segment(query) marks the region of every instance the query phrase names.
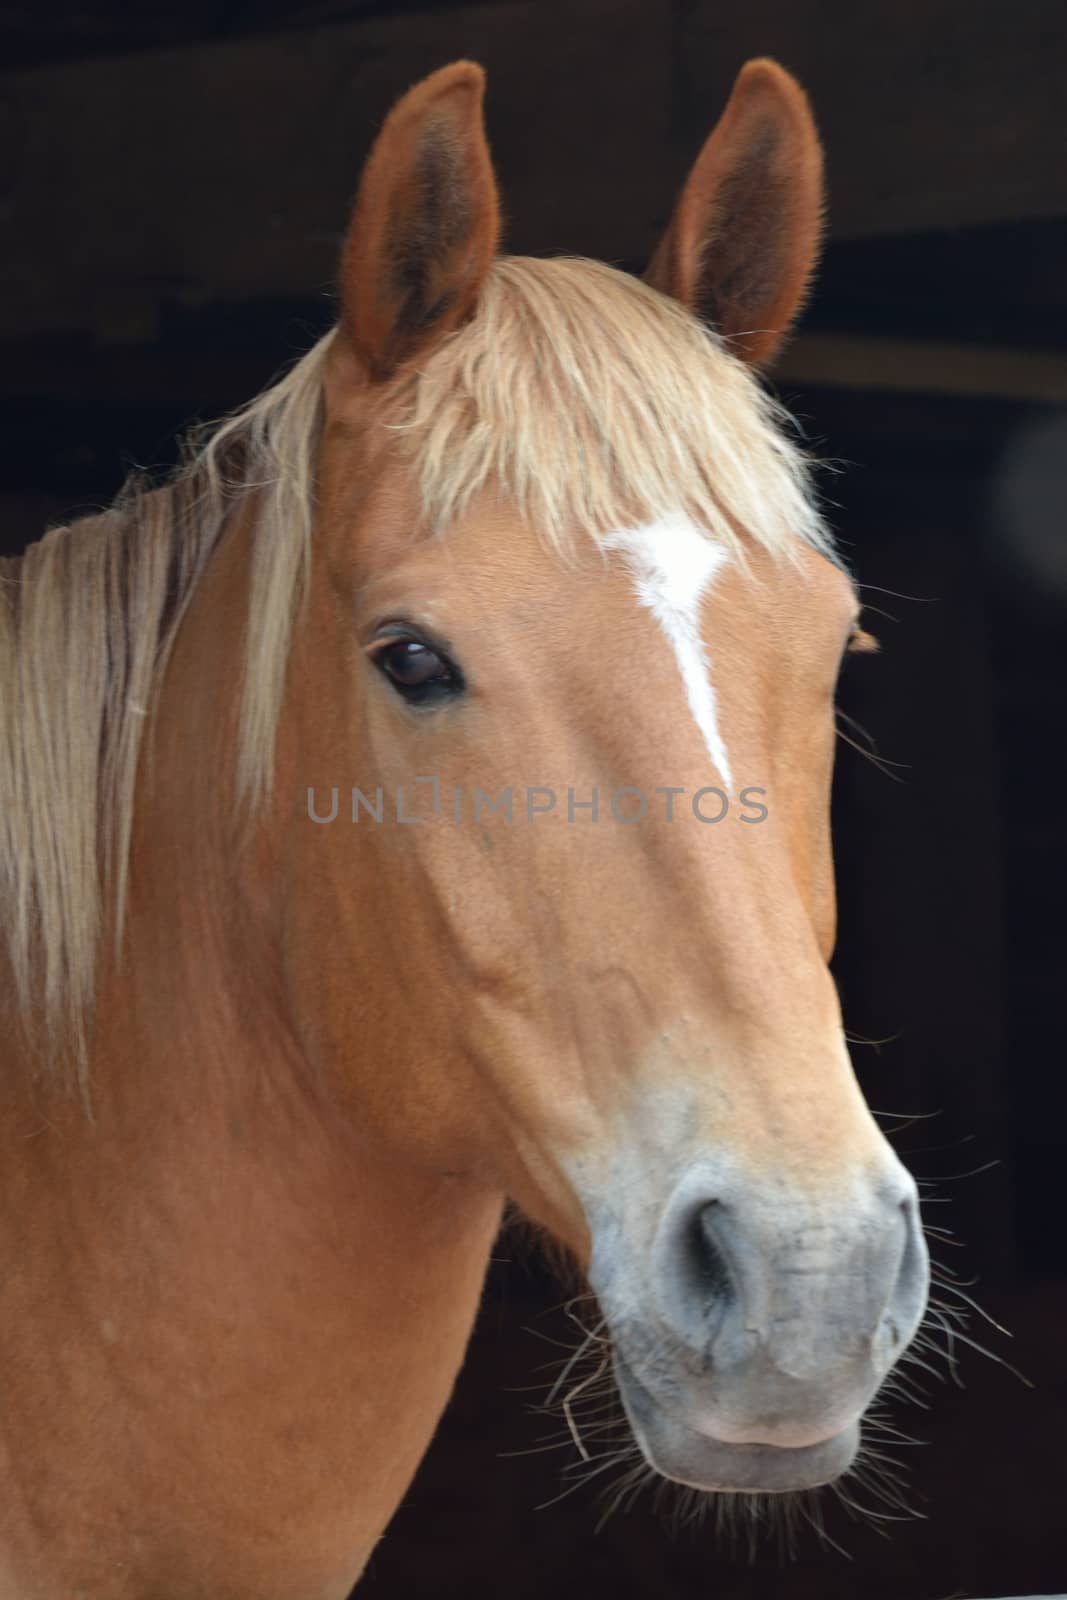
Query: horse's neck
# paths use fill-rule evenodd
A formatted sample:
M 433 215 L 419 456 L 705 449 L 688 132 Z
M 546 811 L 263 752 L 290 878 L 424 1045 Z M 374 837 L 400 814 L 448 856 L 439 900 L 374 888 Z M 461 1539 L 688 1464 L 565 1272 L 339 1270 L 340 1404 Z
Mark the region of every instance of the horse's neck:
M 6 1558 L 17 1563 L 11 1594 L 91 1593 L 104 1600 L 178 1592 L 202 1600 L 217 1593 L 201 1574 L 226 1572 L 228 1594 L 250 1600 L 265 1593 L 339 1597 L 351 1587 L 407 1488 L 445 1406 L 465 1351 L 499 1214 L 496 1198 L 392 1164 L 327 1107 L 253 1029 L 250 1044 L 195 1028 L 167 1046 L 155 1033 L 156 984 L 139 995 L 131 973 L 125 1024 L 110 1010 L 101 1043 L 92 1127 L 76 1107 L 0 1118 L 0 1256 L 7 1264 L 0 1290 L 0 1589 Z M 145 1532 L 131 1555 L 129 1528 L 160 1530 L 160 1549 Z M 115 1577 L 140 1566 L 132 1588 Z
M 241 681 L 227 655 L 237 632 L 217 621 L 228 575 L 224 562 L 191 609 L 161 702 L 151 772 L 138 790 L 124 953 L 117 962 L 104 944 L 91 1062 L 94 1119 L 28 1080 L 0 1121 L 0 1254 L 20 1267 L 0 1284 L 0 1455 L 26 1471 L 27 1524 L 0 1531 L 19 1550 L 37 1518 L 52 1553 L 26 1555 L 49 1580 L 88 1563 L 78 1529 L 152 1525 L 155 1501 L 164 1526 L 197 1528 L 209 1505 L 216 1521 L 232 1506 L 236 1565 L 258 1559 L 249 1521 L 292 1528 L 293 1549 L 333 1551 L 339 1572 L 362 1560 L 404 1491 L 445 1403 L 465 1347 L 500 1209 L 497 1197 L 389 1160 L 301 1057 L 273 957 L 268 851 L 253 849 L 237 876 L 224 859 L 233 719 L 216 685 Z M 267 1577 L 248 1565 L 247 1593 L 267 1592 Z M 52 1526 L 48 1505 L 75 1508 L 63 1527 Z M 127 1560 L 120 1536 L 100 1562 Z M 301 1592 L 318 1593 L 310 1573 Z

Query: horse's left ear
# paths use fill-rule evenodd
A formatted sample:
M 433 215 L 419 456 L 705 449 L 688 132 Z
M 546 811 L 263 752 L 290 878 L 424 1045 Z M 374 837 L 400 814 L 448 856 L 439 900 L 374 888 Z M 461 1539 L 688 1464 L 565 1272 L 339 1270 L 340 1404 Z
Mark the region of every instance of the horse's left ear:
M 403 362 L 422 354 L 470 315 L 497 247 L 499 224 L 497 192 L 483 124 L 484 71 L 476 64 L 461 60 L 432 74 L 409 91 L 391 110 L 365 166 L 343 252 L 340 284 L 341 328 L 372 379 L 387 379 Z
M 645 275 L 653 286 L 677 298 L 729 340 L 730 348 L 751 364 L 763 364 L 772 358 L 801 305 L 817 259 L 822 228 L 823 167 L 821 146 L 806 96 L 795 80 L 772 60 L 760 59 L 747 63 L 739 75 L 726 108 L 691 170 L 667 231 Z

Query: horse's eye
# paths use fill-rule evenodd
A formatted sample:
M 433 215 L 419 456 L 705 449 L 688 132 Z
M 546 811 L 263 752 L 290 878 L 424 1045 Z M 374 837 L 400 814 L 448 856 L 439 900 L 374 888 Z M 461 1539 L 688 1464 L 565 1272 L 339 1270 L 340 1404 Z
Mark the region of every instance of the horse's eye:
M 421 705 L 440 701 L 460 693 L 464 685 L 458 669 L 443 655 L 420 640 L 405 637 L 391 640 L 375 653 L 374 660 L 378 668 L 402 697 L 410 703 Z

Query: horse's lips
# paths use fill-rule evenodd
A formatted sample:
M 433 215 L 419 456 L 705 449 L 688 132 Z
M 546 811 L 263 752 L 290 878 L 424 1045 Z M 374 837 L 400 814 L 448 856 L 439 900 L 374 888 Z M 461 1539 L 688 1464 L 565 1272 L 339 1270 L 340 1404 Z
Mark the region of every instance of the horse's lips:
M 616 1350 L 614 1361 L 619 1391 L 636 1440 L 650 1465 L 664 1477 L 700 1490 L 728 1493 L 781 1493 L 819 1487 L 835 1480 L 850 1467 L 859 1445 L 859 1426 L 857 1422 L 831 1437 L 808 1446 L 792 1448 L 760 1443 L 742 1444 L 724 1442 L 690 1427 L 665 1409 L 631 1373 Z

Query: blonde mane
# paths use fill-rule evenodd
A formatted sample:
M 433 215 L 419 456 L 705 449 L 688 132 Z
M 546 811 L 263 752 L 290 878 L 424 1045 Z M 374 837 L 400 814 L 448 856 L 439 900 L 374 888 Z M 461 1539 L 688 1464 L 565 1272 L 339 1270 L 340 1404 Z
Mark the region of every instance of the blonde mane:
M 396 425 L 408 439 L 429 525 L 444 532 L 491 479 L 503 487 L 528 523 L 555 547 L 564 550 L 577 534 L 596 537 L 679 510 L 737 557 L 747 539 L 783 556 L 795 553 L 800 540 L 831 554 L 831 544 L 810 495 L 807 461 L 789 437 L 787 415 L 760 386 L 750 370 L 684 308 L 628 274 L 585 259 L 501 257 L 494 265 L 480 297 L 477 316 L 439 349 L 396 395 L 406 417 Z
M 43 1024 L 49 1053 L 79 1040 L 93 995 L 96 947 L 110 907 L 120 940 L 137 772 L 143 730 L 186 608 L 234 508 L 256 493 L 256 531 L 250 581 L 238 757 L 240 793 L 253 807 L 268 793 L 289 643 L 312 552 L 315 464 L 321 428 L 323 365 L 334 333 L 326 335 L 284 378 L 222 424 L 162 489 L 128 488 L 109 511 L 48 533 L 19 558 L 0 562 L 0 868 L 10 966 L 21 1012 Z M 580 259 L 496 261 L 471 321 L 383 391 L 381 417 L 418 481 L 428 532 L 443 536 L 482 488 L 496 482 L 535 531 L 563 554 L 578 533 L 593 538 L 679 509 L 741 559 L 746 539 L 788 558 L 803 541 L 830 554 L 830 545 L 810 495 L 806 461 L 783 427 L 784 415 L 742 364 L 678 305 L 619 271 Z

